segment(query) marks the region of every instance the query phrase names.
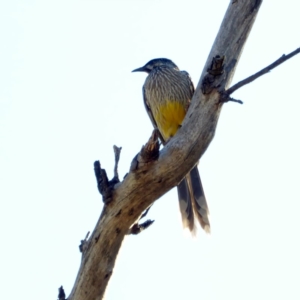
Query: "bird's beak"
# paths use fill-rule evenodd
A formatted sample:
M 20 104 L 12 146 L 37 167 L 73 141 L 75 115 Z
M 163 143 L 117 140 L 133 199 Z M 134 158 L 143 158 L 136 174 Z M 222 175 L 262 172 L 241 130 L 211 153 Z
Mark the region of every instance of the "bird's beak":
M 146 72 L 146 71 L 145 67 L 141 67 L 139 68 L 135 69 L 131 72 Z

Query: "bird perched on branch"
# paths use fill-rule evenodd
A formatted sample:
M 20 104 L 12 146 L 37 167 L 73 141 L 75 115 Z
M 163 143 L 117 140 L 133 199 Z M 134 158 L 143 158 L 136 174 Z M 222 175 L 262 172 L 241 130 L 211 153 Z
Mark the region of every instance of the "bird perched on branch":
M 178 67 L 170 60 L 165 58 L 159 58 L 150 61 L 142 67 L 136 69 L 131 72 L 145 72 L 148 74 L 143 87 L 143 97 L 146 110 L 154 127 L 158 129 L 160 138 L 162 144 L 166 144 L 170 138 L 174 136 L 181 125 L 188 109 L 194 92 L 194 86 L 189 75 L 186 71 L 180 71 Z M 197 219 L 202 227 L 206 232 L 210 232 L 210 225 L 208 216 L 209 212 L 200 177 L 196 164 L 192 169 L 179 184 L 177 187 L 181 214 L 182 218 L 183 226 L 189 228 L 191 232 L 195 233 L 196 228 L 195 219 Z

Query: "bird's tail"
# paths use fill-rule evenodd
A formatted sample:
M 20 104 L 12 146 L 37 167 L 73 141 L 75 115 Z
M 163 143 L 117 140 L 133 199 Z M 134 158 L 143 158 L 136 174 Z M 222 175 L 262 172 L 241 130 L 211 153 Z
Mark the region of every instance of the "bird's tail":
M 178 192 L 179 201 L 182 218 L 183 226 L 184 228 L 188 227 L 191 232 L 195 234 L 196 233 L 195 218 L 198 220 L 201 226 L 206 232 L 210 233 L 209 212 L 208 207 L 202 185 L 198 169 L 196 165 L 186 176 L 180 183 L 177 188 Z

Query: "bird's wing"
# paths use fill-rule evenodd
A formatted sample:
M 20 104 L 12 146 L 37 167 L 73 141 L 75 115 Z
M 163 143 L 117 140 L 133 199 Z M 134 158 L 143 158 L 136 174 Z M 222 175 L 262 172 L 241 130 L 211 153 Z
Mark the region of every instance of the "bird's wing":
M 163 145 L 164 143 L 165 145 L 165 142 L 161 134 L 158 129 L 157 125 L 152 112 L 147 100 L 144 86 L 143 88 L 143 97 L 145 108 L 148 114 L 153 126 L 157 131 L 160 139 Z
M 187 80 L 189 81 L 190 95 L 191 95 L 190 100 L 191 100 L 195 91 L 195 88 L 192 80 L 188 72 L 184 71 L 181 71 L 181 72 L 185 77 L 186 75 Z

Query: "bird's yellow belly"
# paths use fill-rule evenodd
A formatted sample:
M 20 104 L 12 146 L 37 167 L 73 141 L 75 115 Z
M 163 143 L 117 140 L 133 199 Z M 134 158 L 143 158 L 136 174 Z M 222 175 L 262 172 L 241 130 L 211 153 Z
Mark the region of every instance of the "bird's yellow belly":
M 186 111 L 185 107 L 182 103 L 175 101 L 167 101 L 166 103 L 159 105 L 154 113 L 154 117 L 159 130 L 161 134 L 165 140 L 166 141 L 170 138 L 175 135 L 178 129 L 181 125 L 186 113 Z

